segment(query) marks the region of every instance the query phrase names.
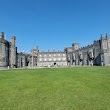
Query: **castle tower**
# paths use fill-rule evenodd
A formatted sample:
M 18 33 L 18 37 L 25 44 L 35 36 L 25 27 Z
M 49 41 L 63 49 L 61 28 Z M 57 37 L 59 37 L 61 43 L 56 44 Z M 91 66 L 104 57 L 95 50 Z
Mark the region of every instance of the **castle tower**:
M 15 44 L 16 38 L 15 36 L 11 36 L 10 41 L 10 66 L 13 67 L 11 68 L 16 67 L 16 48 Z
M 109 39 L 107 32 L 105 37 L 102 37 L 101 35 L 101 62 L 103 62 L 103 65 L 110 65 L 110 37 Z
M 0 37 L 3 41 L 4 37 L 4 32 L 1 32 L 0 35 Z
M 79 44 L 78 43 L 74 43 L 72 44 L 73 50 L 78 50 L 79 46 Z
M 101 36 L 100 40 L 101 38 L 101 49 L 103 52 L 107 52 L 109 49 L 109 42 L 110 44 L 109 39 L 107 32 L 105 37 L 102 37 L 102 33 Z
M 9 53 L 8 55 L 9 52 L 9 48 L 8 50 L 9 46 L 8 43 L 9 45 L 8 40 L 7 42 L 4 38 L 4 32 L 1 32 L 0 35 L 0 67 L 7 67 L 8 65 L 9 57 Z
M 4 39 L 4 33 L 2 31 L 0 34 L 0 67 L 5 67 L 6 66 L 5 55 L 6 57 L 5 50 L 5 45 L 3 41 Z

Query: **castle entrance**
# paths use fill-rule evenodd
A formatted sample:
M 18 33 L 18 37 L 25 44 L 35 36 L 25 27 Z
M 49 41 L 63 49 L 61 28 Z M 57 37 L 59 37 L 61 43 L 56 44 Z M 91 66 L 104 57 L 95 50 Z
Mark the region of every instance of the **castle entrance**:
M 56 62 L 54 62 L 54 67 L 56 64 Z
M 25 66 L 29 66 L 29 61 L 27 61 L 27 65 Z

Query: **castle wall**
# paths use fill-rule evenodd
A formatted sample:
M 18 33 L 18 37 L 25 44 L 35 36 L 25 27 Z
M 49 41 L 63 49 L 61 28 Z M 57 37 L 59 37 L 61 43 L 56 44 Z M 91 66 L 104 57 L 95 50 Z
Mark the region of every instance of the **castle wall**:
M 84 66 L 89 65 L 99 65 L 100 63 L 101 62 L 97 62 L 99 61 L 95 59 L 97 58 L 99 54 L 99 50 L 97 50 L 97 47 L 99 48 L 99 45 L 96 47 L 95 45 L 89 45 L 85 47 L 83 47 L 81 48 L 76 51 L 73 51 L 73 55 L 75 58 L 74 59 L 76 60 L 73 60 L 73 64 L 76 65 L 81 65 L 79 66 L 86 65 Z M 97 52 L 98 53 L 95 52 L 96 50 Z
M 85 47 L 78 48 L 77 43 L 73 43 L 72 46 L 73 47 L 67 47 L 65 50 L 65 51 L 67 55 L 67 61 L 68 65 L 78 65 L 82 66 L 83 65 L 96 65 L 100 66 L 103 65 L 101 66 L 106 65 L 110 65 L 110 38 L 108 38 L 107 34 L 106 37 L 104 37 L 96 41 L 94 41 L 94 43 Z
M 25 54 L 18 53 L 17 56 L 17 67 L 22 68 L 22 67 L 26 67 L 26 58 Z
M 110 66 L 110 53 L 104 53 L 104 63 L 105 61 L 104 65 L 106 66 Z
M 95 65 L 102 66 L 106 65 L 104 66 L 110 65 L 110 39 L 106 33 L 106 36 L 104 37 L 103 38 L 101 34 L 101 38 L 98 40 L 93 42 L 93 44 L 83 47 L 79 48 L 79 44 L 77 43 L 73 43 L 71 47 L 66 47 L 64 51 L 64 52 L 59 51 L 55 52 L 56 51 L 50 52 L 51 51 L 45 52 L 39 52 L 38 47 L 35 48 L 37 49 L 32 49 L 30 54 L 24 53 L 17 53 L 16 41 L 16 37 L 14 36 L 11 37 L 9 43 L 8 41 L 4 39 L 4 32 L 0 33 L 0 67 L 5 67 L 9 66 L 13 68 L 13 67 L 17 67 L 19 68 L 24 67 L 45 66 L 49 66 L 62 65 L 66 65 L 83 66 L 87 66 L 85 65 L 91 66 Z
M 18 68 L 27 67 L 33 67 L 37 66 L 37 57 L 33 55 L 25 53 L 20 52 L 20 53 L 17 54 L 17 66 Z

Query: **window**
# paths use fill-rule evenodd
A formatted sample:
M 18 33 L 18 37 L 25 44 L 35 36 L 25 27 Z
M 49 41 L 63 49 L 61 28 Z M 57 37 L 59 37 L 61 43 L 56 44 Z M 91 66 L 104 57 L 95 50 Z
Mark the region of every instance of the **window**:
M 40 61 L 42 61 L 41 57 L 39 60 Z
M 56 58 L 52 59 L 55 61 L 56 61 Z
M 8 61 L 7 57 L 6 59 L 5 59 L 7 63 Z
M 41 55 L 38 56 L 41 57 Z
M 62 55 L 65 56 L 65 54 Z
M 51 56 L 51 54 L 48 55 Z
M 49 61 L 52 61 L 51 57 L 50 59 L 49 57 Z
M 63 61 L 67 60 L 65 59 L 67 58 L 63 58 Z
M 47 59 L 44 59 L 44 61 L 47 61 Z
M 61 59 L 62 58 L 58 58 L 59 62 Z

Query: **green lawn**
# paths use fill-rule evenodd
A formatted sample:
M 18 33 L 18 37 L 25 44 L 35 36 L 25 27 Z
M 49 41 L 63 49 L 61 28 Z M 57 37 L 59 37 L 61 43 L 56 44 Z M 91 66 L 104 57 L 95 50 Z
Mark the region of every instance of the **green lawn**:
M 14 69 L 10 70 L 0 71 L 0 110 L 110 110 L 110 67 L 74 67 L 72 68 L 54 68 L 34 69 Z

